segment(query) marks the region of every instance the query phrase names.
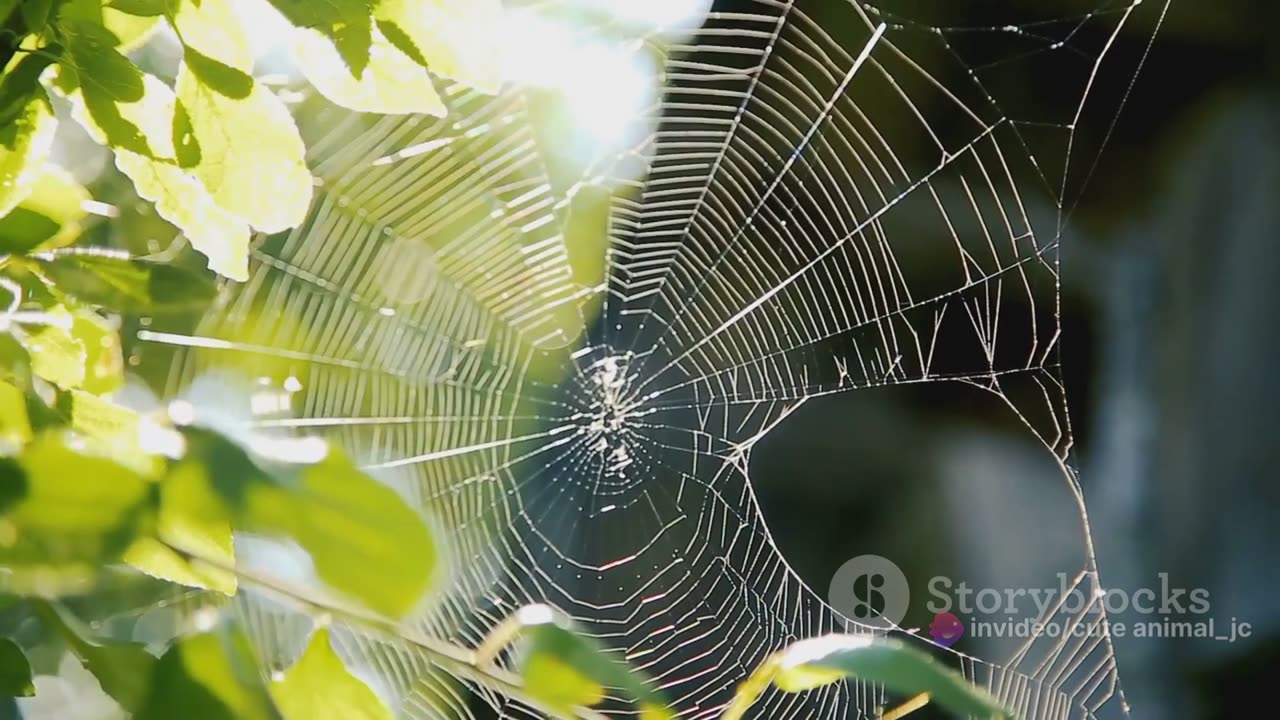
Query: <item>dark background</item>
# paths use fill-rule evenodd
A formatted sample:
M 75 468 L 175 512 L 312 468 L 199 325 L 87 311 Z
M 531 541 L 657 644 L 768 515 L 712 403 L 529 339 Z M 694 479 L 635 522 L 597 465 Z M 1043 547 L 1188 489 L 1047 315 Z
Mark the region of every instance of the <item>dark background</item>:
M 1072 210 L 1063 237 L 1063 361 L 1076 443 L 1074 456 L 1089 507 L 1102 579 L 1110 588 L 1158 588 L 1162 572 L 1173 586 L 1208 589 L 1219 634 L 1232 617 L 1253 624 L 1253 637 L 1233 643 L 1192 639 L 1117 639 L 1121 678 L 1135 718 L 1223 718 L 1268 711 L 1280 668 L 1280 579 L 1273 553 L 1280 547 L 1277 419 L 1280 389 L 1273 361 L 1280 346 L 1280 62 L 1280 4 L 1228 0 L 1174 0 L 1121 114 L 1115 111 L 1148 47 L 1162 4 L 1148 0 L 1130 20 L 1111 51 L 1115 64 L 1098 76 L 1097 99 L 1078 129 L 1077 162 L 1097 163 L 1087 185 L 1072 185 L 1065 196 Z M 758 446 L 751 468 L 770 528 L 788 560 L 821 593 L 838 566 L 858 554 L 873 553 L 897 560 L 917 588 L 930 576 L 944 574 L 984 586 L 1009 587 L 1001 579 L 1079 568 L 1069 553 L 1057 554 L 1058 539 L 1078 535 L 1078 519 L 1043 448 L 1010 425 L 1007 411 L 960 388 L 933 384 L 855 392 L 812 401 Z M 1092 0 L 989 0 L 898 3 L 901 15 L 931 24 L 970 26 L 1084 16 L 1101 8 Z M 1001 76 L 1000 95 L 1023 108 L 1061 113 L 1077 80 L 1038 60 L 1030 72 Z M 966 637 L 956 649 L 998 662 L 1005 649 Z M 1004 53 L 990 32 L 963 51 Z M 906 623 L 926 627 L 930 617 L 915 599 Z M 1102 38 L 1114 23 L 1091 25 Z M 1095 48 L 1097 37 L 1078 40 Z

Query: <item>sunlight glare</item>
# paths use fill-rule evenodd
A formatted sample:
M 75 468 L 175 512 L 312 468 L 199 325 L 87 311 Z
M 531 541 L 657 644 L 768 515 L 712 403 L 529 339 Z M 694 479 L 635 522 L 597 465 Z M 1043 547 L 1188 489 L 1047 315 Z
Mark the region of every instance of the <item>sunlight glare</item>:
M 691 29 L 701 20 L 711 5 L 711 0 L 646 0 L 642 2 L 619 2 L 615 0 L 567 0 L 570 6 L 596 12 L 606 13 L 614 18 L 618 22 L 647 30 Z
M 603 145 L 602 150 L 617 149 L 657 96 L 657 69 L 639 41 L 622 41 L 596 37 L 566 20 L 529 12 L 509 11 L 504 17 L 501 47 L 505 50 L 502 62 L 505 78 L 519 85 L 553 91 L 563 99 L 571 119 L 578 127 L 587 145 Z

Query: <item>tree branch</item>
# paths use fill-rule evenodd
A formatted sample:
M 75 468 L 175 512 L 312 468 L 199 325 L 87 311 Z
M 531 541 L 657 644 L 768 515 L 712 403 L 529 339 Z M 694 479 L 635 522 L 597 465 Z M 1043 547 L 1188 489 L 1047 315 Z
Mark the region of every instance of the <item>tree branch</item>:
M 257 588 L 280 596 L 303 606 L 315 614 L 331 616 L 376 632 L 392 639 L 408 642 L 425 655 L 432 664 L 459 678 L 473 681 L 554 717 L 564 717 L 562 713 L 530 697 L 518 676 L 480 659 L 474 651 L 418 633 L 394 621 L 366 610 L 313 600 L 302 590 L 288 587 L 279 581 L 261 576 L 238 567 L 199 556 L 160 540 L 162 544 L 188 561 L 194 561 L 233 574 L 241 580 Z M 608 720 L 607 716 L 588 708 L 575 708 L 571 718 L 577 720 Z

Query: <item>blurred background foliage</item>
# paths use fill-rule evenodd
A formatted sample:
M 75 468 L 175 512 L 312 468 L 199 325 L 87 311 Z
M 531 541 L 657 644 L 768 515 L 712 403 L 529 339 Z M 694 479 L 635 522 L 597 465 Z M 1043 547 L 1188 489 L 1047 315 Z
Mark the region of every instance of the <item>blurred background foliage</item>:
M 1075 439 L 1075 453 L 1095 535 L 1102 579 L 1109 588 L 1160 588 L 1158 573 L 1167 573 L 1172 587 L 1208 589 L 1219 629 L 1233 618 L 1253 624 L 1253 636 L 1233 643 L 1185 638 L 1116 640 L 1119 666 L 1134 718 L 1219 718 L 1249 716 L 1270 705 L 1268 686 L 1280 659 L 1280 574 L 1272 557 L 1280 542 L 1276 431 L 1280 384 L 1270 364 L 1277 350 L 1280 194 L 1280 5 L 1236 0 L 1173 0 L 1149 55 L 1148 45 L 1161 3 L 1145 3 L 1114 43 L 1112 71 L 1098 74 L 1097 102 L 1082 120 L 1076 160 L 1096 164 L 1086 188 L 1067 191 L 1074 203 L 1063 241 L 1063 361 Z M 1057 586 L 1052 573 L 1075 548 L 1077 513 L 1057 484 L 1054 468 L 996 404 L 958 388 L 933 384 L 858 392 L 812 402 L 761 444 L 752 469 L 773 535 L 798 571 L 816 587 L 826 587 L 837 567 L 853 556 L 872 552 L 898 561 L 917 590 L 940 574 L 980 587 L 1015 587 L 1009 576 L 1030 578 L 1029 587 Z M 944 25 L 1002 24 L 1022 16 L 1079 18 L 1100 8 L 1090 0 L 1002 0 L 963 2 L 916 1 L 909 15 Z M 1000 97 L 1017 99 L 1023 117 L 1074 102 L 1060 73 L 1015 62 Z M 955 647 L 982 657 L 1007 657 L 1014 642 L 966 637 Z M 1145 64 L 1113 129 L 1110 110 L 1130 91 L 1131 67 L 1145 57 Z M 932 615 L 914 598 L 905 626 L 927 627 Z M 1115 620 L 1131 623 L 1145 619 L 1123 612 Z

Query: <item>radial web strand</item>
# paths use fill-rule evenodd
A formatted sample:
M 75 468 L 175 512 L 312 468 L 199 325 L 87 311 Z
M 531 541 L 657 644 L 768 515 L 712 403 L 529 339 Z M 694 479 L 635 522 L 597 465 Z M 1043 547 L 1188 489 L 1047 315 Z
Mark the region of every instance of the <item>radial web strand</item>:
M 757 663 L 794 640 L 857 628 L 795 574 L 772 540 L 753 493 L 748 464 L 754 445 L 811 397 L 881 386 L 944 382 L 965 383 L 1002 399 L 1052 457 L 1077 506 L 1084 553 L 1066 572 L 1090 599 L 1100 587 L 1080 488 L 1070 463 L 1072 438 L 1060 370 L 1059 251 L 1065 222 L 1099 148 L 1079 144 L 1076 125 L 1094 113 L 1113 120 L 1118 103 L 1093 102 L 1097 78 L 1138 72 L 1107 54 L 1118 32 L 1154 33 L 1158 12 L 1134 2 L 1108 2 L 1077 16 L 1032 9 L 1008 22 L 956 27 L 908 2 L 742 0 L 716 3 L 701 25 L 684 32 L 659 30 L 627 36 L 620 21 L 592 14 L 588 34 L 655 67 L 661 88 L 602 153 L 566 161 L 542 93 L 514 84 L 495 97 L 443 84 L 448 118 L 359 116 L 309 98 L 298 110 L 318 191 L 306 222 L 291 232 L 256 240 L 249 282 L 226 285 L 215 310 L 192 328 L 149 328 L 147 358 L 172 358 L 171 393 L 182 393 L 217 369 L 233 369 L 269 389 L 289 386 L 287 412 L 257 414 L 251 423 L 263 431 L 323 435 L 347 448 L 371 473 L 401 490 L 446 533 L 452 574 L 442 595 L 413 630 L 473 647 L 516 607 L 551 602 L 656 682 L 684 718 L 715 718 Z M 1008 659 L 948 655 L 967 677 L 1031 720 L 1127 715 L 1107 632 L 1031 640 Z M 467 696 L 476 694 L 505 717 L 530 717 L 532 711 L 480 687 L 448 679 L 407 643 L 389 642 L 338 622 L 332 631 L 338 651 L 408 718 L 473 717 Z M 752 713 L 761 718 L 874 717 L 886 698 L 877 686 L 852 681 L 802 694 L 767 693 Z M 310 627 L 307 617 L 249 593 L 236 607 L 268 661 L 283 668 L 299 655 Z M 1017 104 L 1010 77 L 1058 85 L 1062 105 L 1040 109 Z M 1076 612 L 1048 610 L 1063 625 L 1106 628 L 1105 610 L 1096 600 Z M 507 3 L 507 13 L 553 16 L 565 2 Z

